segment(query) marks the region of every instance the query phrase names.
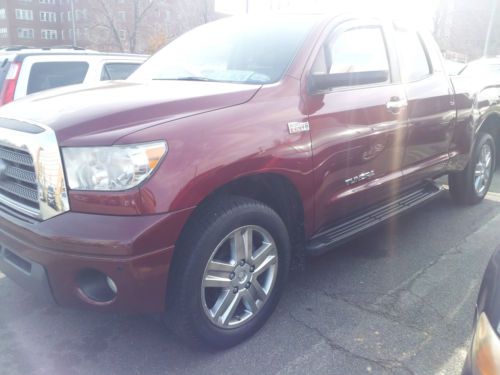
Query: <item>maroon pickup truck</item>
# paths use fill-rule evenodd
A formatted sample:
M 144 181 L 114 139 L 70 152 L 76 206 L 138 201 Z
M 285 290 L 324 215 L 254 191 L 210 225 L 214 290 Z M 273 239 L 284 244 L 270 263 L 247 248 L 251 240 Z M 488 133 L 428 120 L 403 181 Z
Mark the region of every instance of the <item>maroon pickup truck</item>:
M 377 19 L 352 16 L 286 16 L 230 18 L 207 24 L 180 37 L 146 62 L 129 80 L 52 90 L 23 99 L 0 108 L 0 270 L 18 283 L 63 305 L 105 311 L 163 313 L 166 322 L 186 341 L 218 347 L 232 346 L 254 333 L 272 313 L 284 289 L 291 260 L 307 254 L 320 254 L 387 219 L 430 200 L 442 191 L 433 181 L 448 174 L 450 192 L 455 201 L 466 205 L 480 202 L 488 191 L 495 166 L 495 151 L 500 139 L 500 88 L 482 78 L 460 77 L 452 79 L 445 73 L 438 48 L 430 36 Z

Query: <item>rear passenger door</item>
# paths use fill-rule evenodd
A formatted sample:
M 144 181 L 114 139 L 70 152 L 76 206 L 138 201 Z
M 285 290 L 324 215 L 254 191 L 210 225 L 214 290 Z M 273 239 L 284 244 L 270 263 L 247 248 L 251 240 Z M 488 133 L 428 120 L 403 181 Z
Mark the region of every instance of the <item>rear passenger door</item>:
M 412 30 L 396 29 L 396 35 L 403 79 L 405 83 L 406 96 L 408 101 L 408 116 L 409 122 L 407 144 L 403 164 L 403 170 L 405 185 L 417 184 L 426 178 L 433 178 L 444 171 L 449 158 L 448 153 L 455 121 L 455 111 L 454 94 L 450 79 L 444 71 L 437 47 L 431 38 Z
M 318 54 L 309 75 L 332 74 L 340 78 L 353 75 L 386 77 L 373 83 L 346 82 L 325 92 L 309 92 L 308 100 L 309 120 L 312 141 L 316 198 L 316 229 L 320 230 L 336 220 L 394 195 L 402 176 L 401 168 L 403 159 L 406 136 L 406 99 L 403 85 L 399 81 L 394 42 L 390 39 L 391 33 L 380 23 L 344 23 L 335 28 Z

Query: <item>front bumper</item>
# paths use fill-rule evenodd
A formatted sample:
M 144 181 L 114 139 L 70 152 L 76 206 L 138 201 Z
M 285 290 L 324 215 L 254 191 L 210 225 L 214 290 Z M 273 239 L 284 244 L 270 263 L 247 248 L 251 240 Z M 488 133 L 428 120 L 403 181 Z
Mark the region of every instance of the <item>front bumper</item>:
M 192 210 L 186 210 L 168 214 L 141 216 L 110 216 L 85 214 L 70 212 L 57 216 L 49 220 L 40 222 L 22 217 L 5 209 L 0 209 L 0 271 L 21 285 L 46 299 L 54 299 L 57 304 L 68 307 L 85 308 L 103 311 L 121 311 L 145 313 L 164 311 L 169 267 L 171 263 L 175 242 Z M 105 302 L 91 299 L 82 291 L 80 275 L 89 270 L 96 271 L 110 277 L 116 285 L 117 292 L 113 299 Z
M 491 325 L 489 319 L 483 311 L 478 318 L 470 350 L 468 354 L 462 374 L 463 375 L 500 375 L 500 340 L 495 330 Z

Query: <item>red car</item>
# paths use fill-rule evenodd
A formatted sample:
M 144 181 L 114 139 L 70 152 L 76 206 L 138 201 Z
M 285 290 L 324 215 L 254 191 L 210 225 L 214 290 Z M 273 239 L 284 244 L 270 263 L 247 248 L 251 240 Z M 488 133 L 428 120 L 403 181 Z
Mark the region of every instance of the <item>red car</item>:
M 284 289 L 291 260 L 306 254 L 320 254 L 397 214 L 428 201 L 442 191 L 432 180 L 449 174 L 450 193 L 457 202 L 468 205 L 480 202 L 488 191 L 495 166 L 500 121 L 499 86 L 472 77 L 447 77 L 437 45 L 428 34 L 402 28 L 378 19 L 339 15 L 334 17 L 304 16 L 241 17 L 221 20 L 195 29 L 169 44 L 134 73 L 128 81 L 52 90 L 17 101 L 0 108 L 0 270 L 17 282 L 63 305 L 104 311 L 163 312 L 169 325 L 186 341 L 224 348 L 242 341 L 260 328 L 272 313 Z

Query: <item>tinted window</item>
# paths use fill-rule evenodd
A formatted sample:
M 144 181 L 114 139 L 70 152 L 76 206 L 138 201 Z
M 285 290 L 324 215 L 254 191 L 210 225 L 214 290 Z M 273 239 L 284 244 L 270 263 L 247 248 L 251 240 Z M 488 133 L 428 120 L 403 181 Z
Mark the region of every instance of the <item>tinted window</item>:
M 29 94 L 52 88 L 75 84 L 82 83 L 85 77 L 89 67 L 88 62 L 42 62 L 33 64 L 31 70 L 28 83 L 27 94 Z
M 331 63 L 329 71 L 330 74 L 339 73 L 353 73 L 389 71 L 389 66 L 386 48 L 382 30 L 376 26 L 372 28 L 364 28 L 354 29 L 344 32 L 329 45 L 329 54 Z
M 101 75 L 101 80 L 123 80 L 129 77 L 141 64 L 129 63 L 108 63 L 104 65 Z
M 397 30 L 397 37 L 399 54 L 402 66 L 401 70 L 406 82 L 411 82 L 420 80 L 430 75 L 431 71 L 425 50 L 424 49 L 421 39 L 416 32 L 404 31 Z

